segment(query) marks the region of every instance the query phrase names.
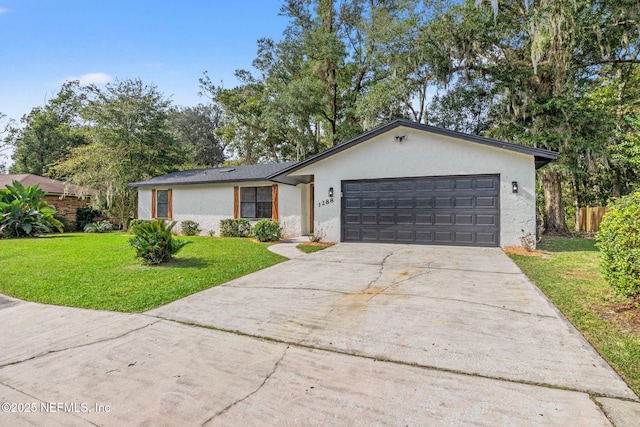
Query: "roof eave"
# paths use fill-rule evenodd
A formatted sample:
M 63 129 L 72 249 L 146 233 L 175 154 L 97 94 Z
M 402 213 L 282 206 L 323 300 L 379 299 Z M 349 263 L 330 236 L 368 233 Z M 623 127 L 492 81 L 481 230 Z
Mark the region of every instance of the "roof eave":
M 185 182 L 167 181 L 169 182 L 156 182 L 150 183 L 145 181 L 127 184 L 127 188 L 153 187 L 174 186 L 196 185 L 207 184 L 220 184 L 242 182 L 248 182 L 271 181 L 268 179 L 263 177 L 261 178 L 243 178 L 237 179 L 215 180 L 205 180 Z
M 557 152 L 510 143 L 474 135 L 466 134 L 442 128 L 435 127 L 402 119 L 397 119 L 393 121 L 364 133 L 350 140 L 308 158 L 271 175 L 267 176 L 268 180 L 276 181 L 284 179 L 283 176 L 347 149 L 353 146 L 401 126 L 473 142 L 480 143 L 480 144 L 517 152 L 534 156 L 537 169 L 558 158 Z

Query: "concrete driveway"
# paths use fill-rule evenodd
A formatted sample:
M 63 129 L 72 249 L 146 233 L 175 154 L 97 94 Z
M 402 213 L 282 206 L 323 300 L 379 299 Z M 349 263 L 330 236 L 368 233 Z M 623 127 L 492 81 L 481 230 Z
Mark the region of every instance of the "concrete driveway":
M 55 307 L 0 298 L 0 425 L 384 425 L 523 425 L 636 426 L 640 415 L 638 399 L 599 355 L 499 249 L 393 245 L 341 244 L 311 255 L 300 255 L 291 243 L 273 247 L 294 259 L 142 314 L 126 314 Z

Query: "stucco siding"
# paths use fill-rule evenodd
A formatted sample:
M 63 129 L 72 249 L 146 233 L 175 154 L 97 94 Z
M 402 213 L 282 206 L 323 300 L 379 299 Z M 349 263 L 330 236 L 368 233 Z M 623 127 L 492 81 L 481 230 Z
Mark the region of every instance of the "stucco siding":
M 154 188 L 158 190 L 172 189 L 172 220 L 177 221 L 192 220 L 199 223 L 203 235 L 208 235 L 211 229 L 216 235 L 220 235 L 220 220 L 233 218 L 234 192 L 234 184 L 199 184 L 162 187 Z M 283 227 L 285 235 L 295 236 L 300 234 L 300 192 L 298 188 L 292 186 L 279 184 L 278 189 L 279 220 Z M 151 188 L 139 188 L 138 216 L 142 219 L 151 219 Z M 266 186 L 271 187 L 271 182 L 260 181 L 258 182 L 246 182 L 235 184 L 241 187 Z M 178 224 L 176 230 L 181 229 Z
M 315 215 L 316 233 L 323 233 L 328 241 L 340 241 L 340 187 L 343 180 L 456 175 L 498 174 L 500 178 L 500 189 L 501 227 L 500 246 L 521 245 L 520 237 L 524 234 L 535 233 L 535 169 L 533 156 L 407 128 L 400 127 L 383 134 L 296 171 L 293 175 L 314 175 L 315 191 Z M 511 184 L 514 180 L 518 182 L 519 190 L 516 194 L 512 193 Z M 396 141 L 395 135 L 406 135 L 402 142 Z M 335 190 L 333 199 L 329 198 L 329 188 Z
M 146 220 L 151 219 L 151 206 L 152 190 L 149 188 L 143 187 L 145 188 L 138 188 L 138 218 Z
M 302 186 L 300 185 L 296 186 L 283 184 L 278 184 L 278 209 L 279 221 L 282 228 L 283 235 L 286 237 L 291 237 L 298 236 L 302 233 L 301 226 L 301 215 L 302 215 L 300 202 Z

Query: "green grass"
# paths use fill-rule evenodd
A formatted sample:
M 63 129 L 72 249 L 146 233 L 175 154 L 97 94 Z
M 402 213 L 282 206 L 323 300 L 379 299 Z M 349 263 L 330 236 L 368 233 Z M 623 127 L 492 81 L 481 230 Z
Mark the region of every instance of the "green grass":
M 509 255 L 583 334 L 624 379 L 636 394 L 640 395 L 640 325 L 634 323 L 633 316 L 637 316 L 635 322 L 640 321 L 640 307 L 631 305 L 625 298 L 618 296 L 602 277 L 599 270 L 600 255 L 593 239 L 551 237 L 545 237 L 538 248 L 546 257 L 530 257 L 515 255 Z
M 134 255 L 134 250 L 126 243 L 131 236 L 123 233 L 91 234 L 72 233 L 37 238 L 0 240 L 0 260 L 1 270 L 0 293 L 25 300 L 58 305 L 127 312 L 138 312 L 148 310 L 186 296 L 281 262 L 284 258 L 269 251 L 266 244 L 238 238 L 184 237 L 179 238 L 194 241 L 178 254 L 175 261 L 157 266 L 143 266 Z
M 330 246 L 332 246 L 332 244 L 315 244 L 301 243 L 296 246 L 296 248 L 307 254 L 317 252 L 325 249 Z

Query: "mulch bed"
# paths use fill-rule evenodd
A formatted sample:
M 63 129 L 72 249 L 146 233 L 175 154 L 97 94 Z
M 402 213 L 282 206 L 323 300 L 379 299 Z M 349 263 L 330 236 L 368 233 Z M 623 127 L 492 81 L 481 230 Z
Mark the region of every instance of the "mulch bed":
M 544 254 L 535 250 L 528 250 L 525 248 L 521 246 L 507 246 L 503 247 L 504 252 L 508 254 L 512 254 L 524 256 L 531 256 L 540 257 L 544 256 Z

